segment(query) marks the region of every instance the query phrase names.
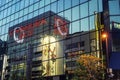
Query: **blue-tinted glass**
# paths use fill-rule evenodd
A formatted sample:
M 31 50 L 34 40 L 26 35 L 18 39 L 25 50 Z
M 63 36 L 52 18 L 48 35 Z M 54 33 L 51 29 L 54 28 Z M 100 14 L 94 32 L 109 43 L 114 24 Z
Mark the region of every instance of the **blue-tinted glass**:
M 94 23 L 95 25 L 94 20 L 94 16 L 90 16 L 90 22 L 89 20 L 90 24 L 90 30 L 93 30 L 95 28 Z
M 51 4 L 51 11 L 55 12 L 56 14 L 57 10 L 57 2 L 55 2 Z
M 79 6 L 72 8 L 72 21 L 79 19 L 79 13 L 80 15 L 79 10 Z
M 7 17 L 7 23 L 10 22 L 10 17 L 11 16 Z
M 11 13 L 11 7 L 9 7 L 7 12 L 9 16 Z
M 12 13 L 16 12 L 15 11 L 15 5 L 12 5 Z
M 38 15 L 38 10 L 37 10 L 36 11 L 35 10 L 33 14 L 34 14 L 33 18 L 34 17 Z
M 45 4 L 44 0 L 42 0 L 39 2 L 39 6 L 41 9 L 41 7 L 45 6 Z
M 86 19 L 82 19 L 81 22 L 81 31 L 88 31 L 89 30 L 88 23 L 88 18 L 84 18 Z
M 42 9 L 39 9 L 39 14 L 45 13 L 44 12 L 44 8 L 40 8 Z
M 34 0 L 34 3 L 38 1 L 40 0 Z
M 64 11 L 63 10 L 63 2 L 64 4 L 63 0 L 59 0 L 58 3 L 58 12 Z
M 56 0 L 51 0 L 51 2 L 58 1 Z
M 24 22 L 25 21 L 27 20 L 27 16 L 26 14 L 23 18 Z
M 45 12 L 49 11 L 50 9 L 50 5 L 49 5 L 45 7 Z
M 24 7 L 24 0 L 21 0 L 20 5 L 20 9 L 23 9 Z M 29 0 L 31 1 L 33 0 Z
M 39 3 L 35 3 L 34 6 L 34 10 L 37 10 L 39 5 Z
M 15 20 L 14 19 L 14 15 L 11 15 L 11 21 Z
M 5 25 L 3 25 L 2 28 L 1 33 L 2 35 L 6 33 L 4 31 L 5 29 Z
M 77 22 L 72 22 L 72 33 L 79 32 L 80 30 L 80 28 L 79 21 L 75 21 Z
M 10 24 L 6 24 L 6 31 L 8 34 L 9 25 Z
M 115 0 L 113 1 L 109 1 L 110 14 L 112 15 L 113 14 L 120 14 L 120 7 L 119 0 Z
M 29 6 L 29 0 L 25 0 L 24 3 L 25 3 L 25 7 Z
M 23 11 L 22 9 L 19 13 L 19 17 L 23 16 Z
M 81 18 L 89 16 L 88 15 L 88 3 L 86 3 L 81 5 L 80 6 L 80 13 L 81 15 L 80 16 Z
M 10 26 L 13 26 L 14 23 L 12 22 L 14 21 L 10 22 Z
M 2 24 L 2 20 L 0 20 L 0 28 Z
M 6 24 L 6 18 L 3 19 L 3 24 Z
M 2 29 L 2 28 L 1 26 L 0 29 L 0 33 Z M 1 32 L 0 34 L 1 35 Z M 1 40 L 1 37 L 0 38 Z
M 33 1 L 35 0 L 29 0 L 30 2 L 29 3 L 30 5 L 34 3 Z
M 16 3 L 15 6 L 15 11 L 19 11 L 19 5 L 20 7 L 19 3 Z
M 98 12 L 97 8 L 98 9 L 97 5 L 98 7 L 97 3 L 97 0 L 92 0 L 90 1 L 89 2 L 89 12 L 90 16 L 92 14 L 94 14 L 94 12 Z
M 19 18 L 18 17 L 18 13 L 19 12 L 15 13 L 15 19 Z
M 71 7 L 71 0 L 64 0 L 64 6 L 65 8 L 63 9 L 67 9 Z
M 7 15 L 7 9 L 5 9 L 4 12 L 4 17 L 8 16 Z
M 18 24 L 18 20 L 17 18 L 14 22 L 14 25 Z
M 28 19 L 31 19 L 33 15 L 31 12 L 29 15 L 28 13 Z
M 99 6 L 99 12 L 102 12 L 103 11 L 103 7 L 102 0 L 98 0 Z
M 79 0 L 72 0 L 72 6 L 78 5 L 79 4 Z
M 71 21 L 71 9 L 67 10 L 64 12 L 65 16 L 64 16 L 67 20 Z
M 25 8 L 24 11 L 24 15 L 28 14 L 28 8 Z
M 64 17 L 63 14 L 65 13 L 61 12 L 57 15 Z
M 120 16 L 111 16 L 110 18 L 110 22 L 115 22 L 120 23 Z
M 50 4 L 50 0 L 45 0 L 45 5 L 46 5 Z
M 19 17 L 19 22 L 20 24 L 23 20 L 22 16 L 20 19 Z
M 3 17 L 3 11 L 1 11 L 0 14 L 0 19 L 4 18 Z
M 80 0 L 80 3 L 87 2 L 85 1 L 90 1 L 88 0 Z
M 32 12 L 33 12 L 33 5 L 29 6 L 29 13 Z

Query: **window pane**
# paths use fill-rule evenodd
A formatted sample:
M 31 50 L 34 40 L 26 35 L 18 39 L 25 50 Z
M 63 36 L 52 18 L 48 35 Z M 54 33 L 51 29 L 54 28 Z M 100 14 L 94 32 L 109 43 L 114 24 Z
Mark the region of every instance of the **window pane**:
M 72 0 L 72 6 L 78 5 L 79 4 L 79 0 Z
M 58 12 L 63 11 L 63 2 L 64 4 L 63 0 L 59 0 L 58 3 Z
M 72 21 L 79 19 L 79 6 L 72 8 Z
M 67 10 L 66 10 L 64 14 L 65 14 L 65 18 L 69 20 L 70 22 L 71 20 L 71 9 Z
M 112 15 L 115 14 L 120 14 L 120 7 L 119 0 L 114 0 L 116 1 L 109 1 L 110 14 Z
M 84 18 L 86 19 L 82 19 L 81 22 L 81 31 L 88 31 L 89 30 L 88 23 L 88 18 Z
M 67 9 L 71 7 L 71 0 L 64 0 L 64 5 L 66 10 Z
M 80 5 L 80 10 L 81 18 L 88 16 L 88 3 L 87 3 Z
M 56 14 L 57 10 L 57 3 L 55 2 L 56 3 L 52 3 L 51 6 L 51 11 L 55 12 Z
M 94 12 L 98 12 L 97 8 L 98 10 L 97 5 L 97 0 L 92 0 L 90 1 L 89 2 L 89 12 L 90 16 L 92 14 L 94 14 Z
M 77 22 L 73 22 L 72 25 L 72 33 L 79 32 L 80 30 L 80 26 L 79 28 L 80 24 L 79 26 L 79 21 L 75 21 Z
M 90 21 L 90 30 L 95 29 L 94 23 L 95 25 L 94 20 L 94 16 L 91 16 L 90 19 L 89 23 Z

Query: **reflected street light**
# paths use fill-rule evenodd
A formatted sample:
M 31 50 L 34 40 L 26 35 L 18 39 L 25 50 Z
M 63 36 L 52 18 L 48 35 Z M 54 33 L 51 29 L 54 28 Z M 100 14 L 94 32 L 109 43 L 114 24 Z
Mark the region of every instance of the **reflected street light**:
M 109 58 L 108 45 L 108 34 L 104 32 L 102 35 L 102 39 L 105 40 L 106 52 L 106 67 L 107 71 L 106 69 L 107 73 L 108 73 L 110 74 L 106 76 L 113 77 L 114 75 L 113 73 L 112 75 L 112 70 L 113 69 L 109 68 Z
M 108 34 L 104 32 L 102 35 L 102 39 L 105 41 L 106 53 L 106 67 L 107 69 L 109 65 L 109 61 L 108 52 Z
M 109 68 L 108 70 L 109 65 L 109 61 L 108 54 L 108 43 L 107 38 L 108 40 L 108 35 L 105 31 L 102 35 L 102 40 L 106 41 L 105 42 L 106 55 L 106 72 L 109 73 Z

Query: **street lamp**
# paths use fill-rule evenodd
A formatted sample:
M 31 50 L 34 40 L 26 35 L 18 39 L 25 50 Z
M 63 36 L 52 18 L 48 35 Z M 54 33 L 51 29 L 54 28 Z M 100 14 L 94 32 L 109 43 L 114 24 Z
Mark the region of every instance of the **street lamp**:
M 106 51 L 105 49 L 106 53 L 106 56 L 105 54 L 106 60 L 106 70 L 107 74 L 106 72 L 106 78 L 108 73 L 109 73 L 108 65 L 109 67 L 109 65 L 108 52 L 108 43 L 107 38 L 108 40 L 108 35 L 106 32 L 102 33 L 102 40 L 105 41 L 105 47 Z
M 109 58 L 108 45 L 108 34 L 104 32 L 102 35 L 102 39 L 105 40 L 106 53 L 106 69 L 108 70 L 106 70 L 108 74 L 107 76 L 110 78 L 111 78 L 115 75 L 112 73 L 112 68 L 109 68 Z
M 103 39 L 106 39 L 108 37 L 107 33 L 103 33 L 102 36 Z

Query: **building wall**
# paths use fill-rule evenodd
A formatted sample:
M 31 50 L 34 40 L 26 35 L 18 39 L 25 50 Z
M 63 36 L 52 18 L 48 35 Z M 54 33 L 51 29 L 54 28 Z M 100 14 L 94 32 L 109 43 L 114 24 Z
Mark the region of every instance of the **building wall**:
M 5 42 L 1 40 L 0 41 L 0 80 L 3 80 L 5 78 L 6 68 L 7 64 L 8 66 L 7 59 L 7 54 L 6 56 L 7 50 L 7 46 L 6 42 Z
M 39 61 L 44 58 L 40 57 L 42 54 L 41 49 L 46 44 L 39 45 L 40 42 L 41 44 L 41 40 L 42 38 L 44 42 L 44 37 L 42 36 L 53 35 L 58 39 L 55 43 L 57 48 L 56 49 L 56 53 L 67 53 L 68 52 L 67 48 L 70 49 L 77 47 L 79 47 L 79 49 L 85 51 L 83 52 L 80 51 L 80 53 L 94 53 L 97 57 L 101 56 L 96 54 L 99 53 L 103 53 L 101 52 L 106 50 L 100 47 L 103 45 L 101 43 L 100 36 L 102 30 L 101 28 L 97 29 L 96 27 L 101 27 L 99 20 L 96 19 L 96 14 L 94 13 L 99 13 L 104 11 L 105 6 L 103 6 L 104 2 L 105 1 L 109 3 L 109 10 L 106 14 L 105 12 L 104 15 L 109 13 L 110 15 L 110 20 L 106 19 L 110 21 L 110 23 L 103 27 L 108 28 L 112 27 L 111 26 L 111 22 L 116 22 L 120 23 L 119 19 L 120 13 L 120 1 L 118 0 L 4 0 L 0 0 L 0 39 L 3 41 L 7 41 L 9 46 L 8 53 L 9 57 L 8 62 L 11 67 L 11 71 L 18 69 L 18 68 L 21 69 L 19 75 L 23 74 L 24 76 L 27 75 L 22 73 L 25 72 L 26 68 L 26 61 L 25 63 L 26 57 L 25 55 L 28 51 L 28 46 L 26 45 L 33 43 L 37 45 L 34 46 L 33 53 L 33 61 L 34 63 L 34 59 Z M 30 37 L 32 33 L 33 29 L 29 29 L 34 27 L 30 27 L 31 25 L 37 25 L 37 22 L 34 24 L 34 21 L 40 19 L 41 17 L 41 13 L 42 15 L 43 13 L 42 18 L 44 18 L 50 23 L 54 23 L 53 19 L 57 21 L 57 23 L 56 24 L 40 25 L 44 27 L 40 27 L 33 30 L 35 31 L 34 36 Z M 57 36 L 50 32 L 54 29 L 50 27 L 53 26 L 60 26 L 64 27 L 64 23 L 67 24 L 67 25 L 68 29 L 62 28 L 63 32 L 67 31 L 68 35 L 65 35 L 67 33 L 62 34 L 62 31 L 61 33 L 57 33 L 55 29 L 55 34 L 60 34 L 65 36 L 61 37 Z M 118 36 L 117 39 L 113 39 L 109 42 L 113 41 L 112 44 L 112 51 L 119 51 L 119 49 L 115 49 L 115 48 L 119 48 L 119 45 L 115 45 L 118 44 L 114 42 L 119 41 L 119 40 Z M 57 55 L 61 57 L 57 58 L 58 60 L 64 63 L 65 57 L 66 54 L 62 54 L 63 55 Z M 25 26 L 27 31 L 23 34 L 24 31 L 16 27 Z M 48 14 L 46 18 L 44 14 L 44 13 L 49 12 L 47 11 L 51 11 L 55 14 Z M 15 32 L 10 31 L 10 29 L 14 31 L 14 27 L 17 32 L 18 33 L 20 30 L 21 34 L 13 34 Z M 12 65 L 12 59 L 14 62 L 14 60 L 18 61 L 18 63 L 16 62 L 17 65 L 13 66 L 10 65 Z M 61 74 L 65 72 L 65 66 L 59 64 L 60 65 L 58 69 L 62 66 L 63 68 L 63 72 L 60 72 Z M 63 21 L 59 20 L 56 18 L 52 18 L 56 15 L 58 15 Z M 53 43 L 49 38 L 48 45 L 46 46 L 48 46 Z M 27 37 L 28 38 L 24 39 L 24 44 L 20 43 L 23 42 L 23 37 Z M 14 38 L 18 43 L 19 44 L 14 43 Z M 73 35 L 78 35 L 79 33 L 79 36 L 75 36 Z M 63 20 L 67 20 L 67 23 L 66 22 Z M 27 26 L 26 26 L 28 23 L 29 27 Z M 14 37 L 17 36 L 20 35 L 19 37 Z M 76 46 L 78 42 L 78 44 L 80 45 Z M 39 36 L 38 32 L 39 33 L 41 34 Z M 49 27 L 45 27 L 46 26 L 50 26 Z M 43 21 L 44 22 L 40 24 L 42 24 L 45 22 Z M 71 47 L 67 46 L 70 45 Z M 77 51 L 75 48 L 74 50 Z M 110 26 L 106 26 L 109 25 L 110 24 Z M 25 35 L 25 36 L 22 35 L 26 34 Z M 35 52 L 38 51 L 38 53 Z M 11 35 L 13 36 L 8 36 Z M 62 46 L 64 47 L 59 47 Z M 60 48 L 62 49 L 57 49 Z

